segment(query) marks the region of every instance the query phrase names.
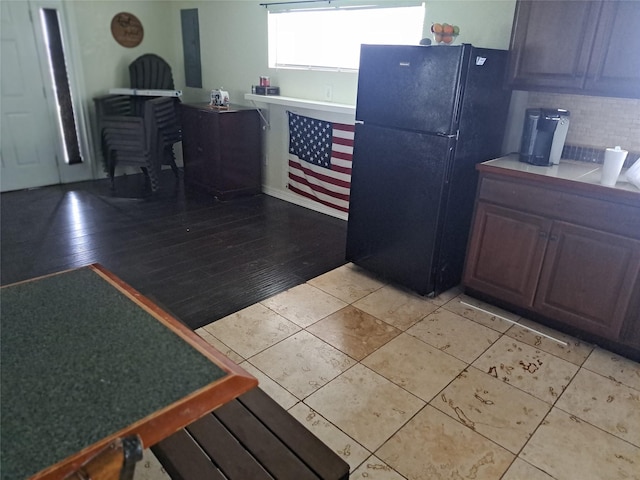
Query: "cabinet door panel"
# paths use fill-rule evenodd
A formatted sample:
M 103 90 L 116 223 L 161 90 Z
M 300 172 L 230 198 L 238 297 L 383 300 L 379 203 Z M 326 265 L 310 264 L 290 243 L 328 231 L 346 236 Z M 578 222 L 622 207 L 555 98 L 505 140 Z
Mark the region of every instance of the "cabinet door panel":
M 544 218 L 489 204 L 480 201 L 477 205 L 464 278 L 465 285 L 506 301 L 518 306 L 527 307 L 532 305 L 544 254 L 547 234 L 550 229 L 551 221 Z
M 221 174 L 222 178 L 222 190 L 232 192 L 253 186 L 258 192 L 261 186 L 261 171 L 260 158 L 261 140 L 260 121 L 257 111 L 243 111 L 232 115 L 225 113 L 221 114 L 220 131 L 221 144 L 223 145 L 221 152 L 222 159 L 221 164 L 224 170 Z
M 185 183 L 208 187 L 212 186 L 219 175 L 215 170 L 215 166 L 219 163 L 214 160 L 216 154 L 215 149 L 217 144 L 213 139 L 218 138 L 217 131 L 217 116 L 207 114 L 198 109 L 183 104 L 181 109 L 183 137 L 182 141 Z
M 588 74 L 585 89 L 594 94 L 613 95 L 634 98 L 640 98 L 640 34 L 638 30 L 640 26 L 640 1 L 609 1 L 604 3 L 599 24 Z
M 534 305 L 537 312 L 595 334 L 614 340 L 618 339 L 622 324 L 626 317 L 634 287 L 640 274 L 640 241 L 563 222 L 555 222 L 551 233 Z
M 193 164 L 194 170 L 197 170 L 197 166 L 199 153 L 202 149 L 199 140 L 199 135 L 197 134 L 199 122 L 198 119 L 198 112 L 193 109 L 188 109 L 181 106 L 181 116 L 183 136 L 182 143 L 183 157 L 190 160 L 190 163 L 184 162 L 185 177 L 191 175 L 191 168 Z
M 511 43 L 510 78 L 512 86 L 524 88 L 545 87 L 579 89 L 583 88 L 601 5 L 599 1 L 574 1 L 568 0 L 544 1 L 520 0 L 517 5 Z

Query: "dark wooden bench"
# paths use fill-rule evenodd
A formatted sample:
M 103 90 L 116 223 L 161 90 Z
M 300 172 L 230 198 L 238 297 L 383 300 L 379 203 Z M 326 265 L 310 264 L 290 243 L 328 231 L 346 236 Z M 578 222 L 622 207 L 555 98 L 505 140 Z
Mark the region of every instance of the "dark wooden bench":
M 311 479 L 348 480 L 350 466 L 259 388 L 255 388 L 150 448 L 173 480 L 258 480 L 262 479 L 299 480 Z

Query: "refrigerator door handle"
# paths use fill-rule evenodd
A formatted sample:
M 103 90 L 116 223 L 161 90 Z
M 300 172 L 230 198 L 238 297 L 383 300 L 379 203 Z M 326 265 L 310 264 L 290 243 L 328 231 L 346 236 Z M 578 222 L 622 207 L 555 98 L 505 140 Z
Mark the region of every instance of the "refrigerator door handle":
M 448 185 L 450 183 L 453 171 L 454 155 L 454 149 L 455 148 L 451 147 L 449 149 L 447 163 L 445 171 L 444 182 L 445 185 Z

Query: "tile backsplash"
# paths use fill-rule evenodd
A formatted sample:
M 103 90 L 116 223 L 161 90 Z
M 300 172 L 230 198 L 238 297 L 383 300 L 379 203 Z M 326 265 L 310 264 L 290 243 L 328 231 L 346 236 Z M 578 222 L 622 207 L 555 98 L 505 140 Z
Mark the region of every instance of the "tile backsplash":
M 563 159 L 568 159 L 594 163 L 604 163 L 605 149 L 599 148 L 578 146 L 565 143 L 561 157 Z M 628 151 L 627 157 L 623 166 L 623 168 L 628 168 L 640 158 L 640 152 Z
M 619 145 L 624 149 L 630 151 L 629 156 L 634 152 L 640 152 L 640 99 L 629 99 L 535 92 L 529 92 L 527 104 L 527 108 L 538 108 L 542 107 L 567 109 L 570 113 L 570 124 L 565 144 L 580 147 L 592 148 L 604 152 L 605 148 Z

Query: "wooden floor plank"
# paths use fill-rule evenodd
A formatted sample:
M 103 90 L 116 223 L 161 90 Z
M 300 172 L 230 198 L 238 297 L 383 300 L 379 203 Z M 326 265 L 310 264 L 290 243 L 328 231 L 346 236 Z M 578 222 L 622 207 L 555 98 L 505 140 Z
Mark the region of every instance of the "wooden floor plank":
M 240 396 L 237 401 L 241 403 L 257 417 L 261 419 L 265 426 L 279 438 L 289 448 L 298 452 L 304 452 L 304 462 L 321 478 L 347 478 L 349 473 L 349 466 L 326 445 L 305 428 L 299 428 L 299 422 L 287 412 L 261 389 L 256 388 Z
M 173 480 L 227 480 L 203 454 L 198 444 L 189 436 L 185 430 L 181 430 L 161 442 L 155 447 L 151 446 L 151 450 L 161 463 Z
M 272 476 L 264 470 L 257 460 L 240 444 L 232 433 L 224 427 L 214 415 L 208 415 L 190 425 L 187 430 L 198 443 L 204 452 L 213 458 L 219 469 L 225 476 L 231 479 L 273 480 Z
M 335 268 L 345 263 L 346 222 L 264 195 L 245 197 L 223 202 L 200 192 L 185 190 L 182 181 L 175 181 L 169 170 L 161 175 L 161 190 L 154 196 L 143 196 L 143 183 L 137 174 L 117 179 L 115 193 L 110 191 L 108 179 L 5 193 L 0 196 L 0 280 L 2 285 L 95 262 L 100 263 L 144 294 L 149 295 L 175 313 L 191 328 L 197 328 Z
M 238 441 L 257 458 L 262 465 L 274 478 L 284 480 L 318 480 L 319 477 L 300 460 L 291 449 L 279 442 L 273 441 L 273 434 L 239 402 L 229 402 L 216 410 L 212 413 L 228 429 L 233 432 Z

